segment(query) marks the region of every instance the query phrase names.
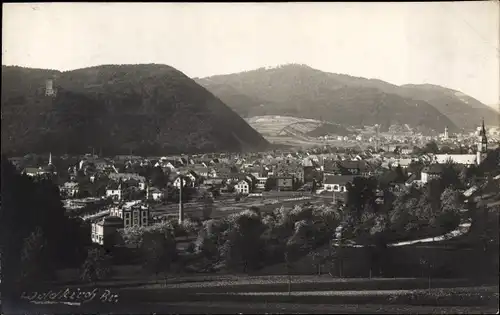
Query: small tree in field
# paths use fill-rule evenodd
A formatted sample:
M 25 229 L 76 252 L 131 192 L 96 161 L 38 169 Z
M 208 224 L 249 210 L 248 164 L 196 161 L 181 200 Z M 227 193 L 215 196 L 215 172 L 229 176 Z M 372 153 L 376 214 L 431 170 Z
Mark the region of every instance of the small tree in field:
M 85 281 L 94 283 L 98 280 L 106 279 L 111 273 L 111 256 L 107 255 L 104 249 L 100 248 L 93 248 L 88 251 L 87 259 L 83 262 L 82 270 L 81 279 Z
M 206 192 L 204 192 L 201 198 L 201 200 L 203 204 L 203 208 L 202 212 L 203 220 L 209 220 L 213 211 L 214 205 L 213 206 L 214 201 L 213 198 L 210 193 Z
M 134 227 L 130 227 L 119 230 L 119 232 L 123 241 L 126 245 L 130 245 L 135 247 L 136 248 L 140 248 L 141 245 L 143 240 L 144 231 L 144 227 L 140 226 L 132 226 Z
M 309 240 L 308 233 L 310 229 L 310 226 L 306 220 L 302 220 L 295 223 L 295 231 L 293 235 L 287 241 L 285 250 L 284 255 L 288 277 L 288 291 L 290 296 L 291 290 L 292 279 L 291 272 L 294 266 L 293 265 L 304 253 L 308 253 L 311 249 L 310 245 L 308 241 Z
M 166 272 L 170 271 L 172 263 L 176 258 L 176 247 L 175 240 L 170 232 L 171 231 L 163 231 L 159 229 L 155 229 L 149 228 L 144 234 L 143 238 L 144 240 L 141 247 L 143 254 L 143 267 L 154 273 L 157 280 L 159 272 Z M 168 278 L 165 273 L 165 286 Z
M 185 230 L 186 234 L 186 240 L 189 236 L 190 235 L 195 234 L 199 231 L 200 227 L 197 222 L 194 221 L 190 219 L 185 219 L 182 223 L 182 228 Z
M 314 264 L 317 270 L 317 275 L 321 277 L 322 272 L 322 268 L 326 261 L 327 262 L 331 257 L 331 252 L 330 248 L 322 251 L 313 251 L 309 253 L 309 256 L 311 256 Z
M 24 241 L 24 243 L 21 257 L 22 271 L 22 276 L 25 281 L 37 281 L 47 270 L 47 266 L 45 257 L 46 243 L 44 236 L 40 228 L 37 228 L 34 232 L 29 235 Z
M 428 288 L 430 291 L 431 287 L 431 278 L 432 264 L 429 260 L 422 257 L 419 262 L 422 268 L 422 276 L 424 276 L 424 274 L 427 274 L 428 280 Z
M 286 246 L 284 255 L 287 272 L 288 278 L 288 294 L 291 295 L 292 276 L 291 272 L 292 272 L 294 265 L 293 267 L 294 262 L 296 262 L 300 256 L 300 245 L 292 241 L 292 242 L 289 241 Z

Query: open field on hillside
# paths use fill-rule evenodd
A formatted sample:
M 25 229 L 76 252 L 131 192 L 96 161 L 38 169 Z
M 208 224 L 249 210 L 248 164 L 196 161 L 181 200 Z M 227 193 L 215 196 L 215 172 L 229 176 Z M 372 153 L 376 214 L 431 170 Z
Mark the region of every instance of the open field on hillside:
M 266 140 L 273 144 L 280 144 L 298 147 L 305 147 L 303 148 L 318 146 L 323 146 L 327 145 L 337 147 L 352 147 L 359 146 L 363 148 L 365 145 L 353 142 L 348 142 L 336 140 L 323 140 L 309 139 L 311 140 L 298 139 L 292 136 L 273 136 L 263 135 Z
M 272 136 L 278 135 L 280 131 L 291 124 L 302 123 L 305 128 L 305 133 L 312 130 L 323 124 L 322 122 L 317 120 L 311 119 L 300 118 L 288 116 L 254 116 L 256 117 L 246 118 L 247 123 L 263 135 L 268 135 Z
M 338 132 L 343 136 L 348 132 L 344 127 L 327 122 L 311 119 L 300 118 L 289 116 L 270 116 L 257 116 L 245 119 L 247 122 L 270 142 L 274 144 L 281 144 L 304 147 L 322 145 L 351 146 L 340 141 L 323 141 L 315 138 L 323 133 Z M 316 130 L 320 133 L 315 134 Z

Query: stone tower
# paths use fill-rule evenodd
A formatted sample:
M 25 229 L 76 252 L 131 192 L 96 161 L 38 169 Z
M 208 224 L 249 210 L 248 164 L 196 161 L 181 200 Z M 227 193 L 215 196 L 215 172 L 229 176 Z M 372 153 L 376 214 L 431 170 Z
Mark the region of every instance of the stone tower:
M 57 92 L 54 88 L 53 83 L 53 79 L 48 79 L 47 81 L 46 79 L 45 94 L 46 96 L 55 97 Z

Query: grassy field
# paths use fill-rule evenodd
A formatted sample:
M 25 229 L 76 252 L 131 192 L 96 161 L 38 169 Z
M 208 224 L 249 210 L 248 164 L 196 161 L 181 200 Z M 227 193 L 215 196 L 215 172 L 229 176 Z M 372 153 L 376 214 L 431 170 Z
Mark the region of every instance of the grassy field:
M 263 199 L 258 197 L 250 198 L 240 201 L 234 201 L 234 199 L 228 199 L 220 201 L 216 200 L 213 206 L 214 209 L 211 216 L 213 219 L 225 217 L 231 214 L 239 212 L 248 209 L 253 206 L 255 206 L 259 208 L 261 212 L 270 212 L 282 206 L 288 207 L 292 207 L 297 204 L 302 204 L 308 201 L 313 203 L 318 202 L 324 202 L 322 198 L 315 195 L 310 195 L 315 199 L 311 200 L 285 200 L 289 197 L 271 198 Z M 168 215 L 174 217 L 176 217 L 178 213 L 178 204 L 170 204 L 166 205 L 161 205 L 154 208 L 152 212 L 152 216 Z M 201 217 L 202 215 L 203 204 L 200 202 L 193 202 L 184 204 L 184 212 L 186 216 Z
M 144 302 L 179 302 L 183 301 L 261 303 L 259 302 L 277 303 L 322 304 L 338 305 L 343 304 L 369 304 L 439 306 L 487 306 L 494 307 L 498 302 L 498 286 L 486 287 L 462 287 L 431 289 L 386 290 L 382 289 L 372 290 L 331 290 L 316 290 L 303 291 L 301 283 L 293 283 L 290 296 L 286 289 L 286 285 L 282 286 L 279 291 L 266 291 L 265 285 L 258 287 L 243 286 L 211 287 L 192 287 L 184 289 L 174 286 L 167 288 L 144 289 L 136 288 L 128 290 L 120 290 L 120 296 L 130 301 L 134 300 Z
M 339 147 L 349 147 L 358 145 L 359 144 L 335 140 L 317 140 L 316 138 L 307 136 L 308 133 L 329 123 L 317 120 L 287 116 L 255 116 L 257 117 L 246 118 L 247 122 L 267 140 L 271 143 L 276 144 L 280 144 L 299 147 L 307 147 L 329 145 Z M 283 132 L 286 127 L 291 128 L 294 132 Z
M 281 130 L 290 125 L 300 123 L 304 124 L 304 131 L 307 132 L 312 130 L 323 124 L 322 122 L 317 120 L 311 119 L 300 118 L 289 116 L 255 116 L 257 117 L 246 118 L 247 122 L 256 130 L 260 133 L 265 136 L 276 136 Z
M 147 277 L 143 274 L 140 266 L 119 266 L 123 274 L 115 274 L 112 280 L 102 281 L 95 284 L 75 284 L 74 286 L 84 287 L 91 286 L 121 288 L 125 290 L 140 290 L 146 292 L 150 290 L 160 290 L 190 293 L 194 292 L 198 293 L 205 292 L 217 293 L 238 292 L 285 292 L 288 288 L 288 276 L 258 276 L 219 274 L 210 274 L 200 275 L 186 274 L 168 275 L 167 287 L 161 274 L 156 278 L 152 276 Z M 428 289 L 428 278 L 333 278 L 328 275 L 298 275 L 292 277 L 293 291 L 336 291 L 405 290 Z M 431 288 L 477 287 L 488 283 L 466 279 L 431 279 Z M 61 287 L 69 286 L 69 283 L 60 283 Z
M 89 285 L 76 285 L 79 289 L 94 288 L 108 289 L 119 295 L 120 303 L 112 305 L 97 303 L 80 307 L 58 306 L 37 306 L 36 312 L 44 312 L 43 307 L 47 308 L 47 313 L 107 313 L 140 312 L 181 313 L 236 313 L 240 312 L 261 313 L 271 312 L 288 313 L 427 313 L 444 314 L 488 313 L 496 310 L 498 306 L 498 285 L 483 286 L 466 279 L 432 279 L 433 290 L 427 289 L 428 280 L 420 278 L 378 279 L 335 279 L 328 276 L 293 276 L 292 295 L 288 295 L 287 276 L 253 276 L 207 275 L 205 276 L 185 276 L 169 277 L 166 287 L 162 280 L 137 281 L 112 281 Z M 60 288 L 72 287 L 63 284 Z
M 309 140 L 307 141 L 290 136 L 273 136 L 263 135 L 265 139 L 274 144 L 281 144 L 300 147 L 306 147 L 323 146 L 327 145 L 337 147 L 352 147 L 359 146 L 363 148 L 368 146 L 367 144 L 352 142 L 348 142 L 336 140 Z

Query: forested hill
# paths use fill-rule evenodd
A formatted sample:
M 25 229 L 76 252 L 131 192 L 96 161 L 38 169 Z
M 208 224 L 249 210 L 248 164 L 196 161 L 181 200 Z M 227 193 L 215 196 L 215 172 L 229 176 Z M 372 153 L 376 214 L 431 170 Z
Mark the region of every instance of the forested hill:
M 392 125 L 409 125 L 413 128 L 443 132 L 445 125 L 452 131 L 463 129 L 471 130 L 480 124 L 482 116 L 488 117 L 486 123 L 497 123 L 498 115 L 489 107 L 457 91 L 443 88 L 429 88 L 425 85 L 410 85 L 398 86 L 379 80 L 356 77 L 347 75 L 324 72 L 305 65 L 290 64 L 273 68 L 261 68 L 256 70 L 196 79 L 198 83 L 204 86 L 236 111 L 245 117 L 272 115 L 291 116 L 329 121 L 347 126 L 356 126 L 381 124 L 383 130 Z M 243 104 L 242 99 L 246 100 Z
M 102 150 L 104 154 L 119 154 L 132 152 L 136 154 L 155 155 L 184 152 L 233 151 L 260 150 L 268 145 L 266 140 L 220 100 L 181 72 L 167 65 L 146 64 L 142 65 L 108 65 L 63 72 L 7 66 L 2 66 L 2 153 L 21 154 L 29 152 L 78 153 L 88 152 L 92 148 Z M 45 96 L 45 85 L 47 79 L 52 79 L 57 92 L 56 96 Z

